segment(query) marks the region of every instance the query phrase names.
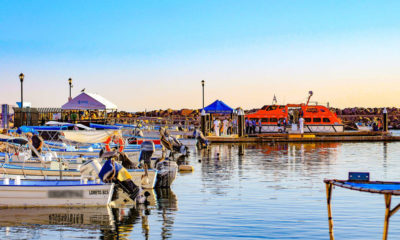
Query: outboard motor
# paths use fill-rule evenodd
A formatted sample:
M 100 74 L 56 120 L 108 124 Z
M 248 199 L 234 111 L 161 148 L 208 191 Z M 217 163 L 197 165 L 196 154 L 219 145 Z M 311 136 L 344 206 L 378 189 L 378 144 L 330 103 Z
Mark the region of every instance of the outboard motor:
M 141 152 L 140 150 L 139 162 L 140 164 L 142 160 L 143 162 L 143 163 L 147 165 L 147 168 L 151 168 L 151 158 L 153 154 L 155 151 L 155 147 L 154 142 L 150 141 L 144 141 L 140 146 Z
M 135 128 L 133 131 L 133 135 L 135 136 L 142 137 L 144 136 L 143 132 L 138 128 Z
M 182 144 L 176 137 L 172 136 L 169 135 L 169 131 L 163 128 L 161 128 L 160 131 L 161 140 L 161 144 L 168 150 L 170 151 L 170 156 L 173 157 L 173 154 L 176 153 L 180 153 L 186 156 L 188 155 L 188 147 Z
M 170 187 L 175 179 L 177 174 L 178 166 L 175 162 L 163 160 L 160 160 L 160 161 L 156 163 L 156 168 L 158 172 L 157 171 L 156 185 L 154 185 L 158 188 L 165 188 Z
M 130 174 L 122 165 L 115 161 L 118 156 L 117 152 L 105 152 L 102 157 L 107 159 L 103 166 L 98 174 L 99 178 L 105 183 L 109 182 L 113 182 L 118 187 L 122 189 L 129 197 L 132 201 L 137 202 L 141 202 L 143 197 L 141 194 L 142 190 L 140 186 L 135 185 Z
M 193 131 L 193 136 L 196 140 L 197 138 L 197 142 L 196 144 L 199 149 L 207 148 L 209 144 L 208 140 L 205 137 L 201 131 L 197 129 L 195 129 L 194 133 Z

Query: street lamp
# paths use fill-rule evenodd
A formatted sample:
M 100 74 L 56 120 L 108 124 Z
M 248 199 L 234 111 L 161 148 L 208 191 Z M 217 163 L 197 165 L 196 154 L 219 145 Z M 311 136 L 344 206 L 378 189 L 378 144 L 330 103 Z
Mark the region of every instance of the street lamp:
M 24 117 L 22 110 L 23 112 L 23 85 L 24 75 L 22 72 L 19 76 L 19 77 L 21 84 L 21 102 L 20 109 L 21 109 L 20 113 L 21 123 L 21 127 L 23 124 L 23 115 Z
M 203 80 L 201 81 L 202 87 L 202 107 L 204 110 L 204 87 L 205 81 Z
M 23 85 L 24 75 L 22 72 L 19 76 L 19 77 L 21 84 L 21 108 L 23 108 Z
M 71 97 L 71 88 L 73 87 L 72 83 L 72 79 L 70 78 L 68 79 L 69 85 L 69 100 L 73 99 Z

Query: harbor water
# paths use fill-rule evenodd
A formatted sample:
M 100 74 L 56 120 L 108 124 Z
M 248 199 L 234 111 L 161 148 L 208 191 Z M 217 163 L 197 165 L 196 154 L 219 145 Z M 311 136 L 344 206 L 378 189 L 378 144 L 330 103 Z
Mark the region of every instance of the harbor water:
M 400 143 L 367 142 L 363 143 L 331 143 L 281 144 L 229 144 L 213 145 L 207 150 L 198 151 L 193 147 L 187 162 L 195 168 L 195 172 L 179 174 L 171 189 L 154 191 L 150 206 L 140 206 L 135 209 L 81 208 L 77 209 L 63 208 L 54 209 L 40 208 L 0 209 L 0 239 L 118 239 L 186 239 L 329 239 L 324 178 L 347 179 L 348 171 L 365 171 L 370 172 L 372 180 L 400 181 Z M 385 212 L 383 195 L 366 193 L 339 188 L 334 188 L 332 198 L 335 239 L 381 239 Z M 395 239 L 400 233 L 400 216 L 394 215 L 391 219 L 389 231 L 389 239 Z M 397 203 L 400 197 L 393 197 L 393 204 Z

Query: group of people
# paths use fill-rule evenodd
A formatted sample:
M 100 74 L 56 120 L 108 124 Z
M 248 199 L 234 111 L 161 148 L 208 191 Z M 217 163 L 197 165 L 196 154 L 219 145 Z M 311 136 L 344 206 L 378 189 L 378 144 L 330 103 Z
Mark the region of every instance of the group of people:
M 255 119 L 250 119 L 246 118 L 245 121 L 245 130 L 246 134 L 255 134 L 256 132 L 256 128 L 258 125 L 259 129 L 259 133 L 261 133 L 262 125 L 261 120 L 260 118 L 257 122 Z
M 237 132 L 237 120 L 235 119 L 228 119 L 226 118 L 222 119 L 216 118 L 213 123 L 213 129 L 216 137 L 217 136 L 236 134 Z

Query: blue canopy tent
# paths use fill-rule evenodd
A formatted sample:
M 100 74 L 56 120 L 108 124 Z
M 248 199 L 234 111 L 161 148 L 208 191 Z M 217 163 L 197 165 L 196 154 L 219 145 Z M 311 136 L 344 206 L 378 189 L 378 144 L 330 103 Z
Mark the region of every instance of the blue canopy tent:
M 233 113 L 233 109 L 223 102 L 219 100 L 216 100 L 211 104 L 204 108 L 204 109 L 206 113 L 217 114 L 231 114 Z

